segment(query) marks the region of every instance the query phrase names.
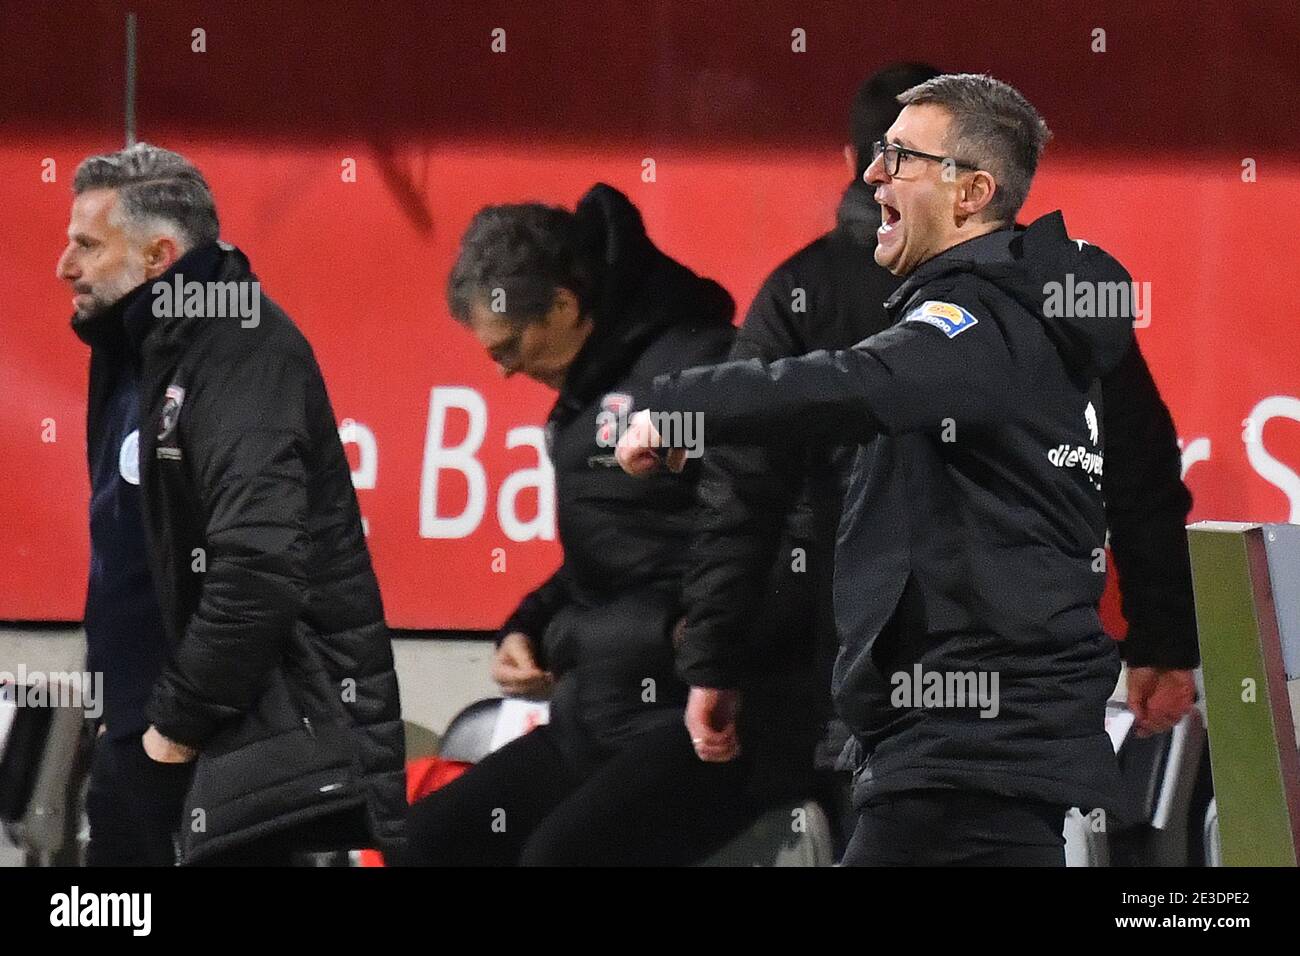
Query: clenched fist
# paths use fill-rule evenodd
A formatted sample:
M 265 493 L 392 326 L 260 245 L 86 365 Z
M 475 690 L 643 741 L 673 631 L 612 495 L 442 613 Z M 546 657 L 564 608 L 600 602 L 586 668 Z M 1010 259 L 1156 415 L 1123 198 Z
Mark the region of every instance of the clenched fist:
M 1194 706 L 1196 695 L 1195 679 L 1192 671 L 1143 667 L 1129 668 L 1127 683 L 1129 708 L 1135 715 L 1137 736 L 1144 737 L 1169 731 Z
M 728 762 L 740 755 L 740 747 L 736 721 L 740 706 L 740 694 L 737 690 L 691 687 L 689 694 L 684 720 L 698 757 L 705 762 Z
M 494 658 L 491 675 L 506 696 L 538 698 L 548 696 L 555 682 L 551 672 L 543 671 L 538 667 L 530 638 L 521 632 L 512 632 L 503 639 Z
M 616 448 L 616 460 L 627 474 L 638 477 L 651 474 L 665 466 L 674 473 L 680 473 L 686 464 L 686 449 L 676 448 L 660 451 L 661 437 L 654 425 L 649 410 L 640 410 L 632 416 L 628 428 L 621 437 Z

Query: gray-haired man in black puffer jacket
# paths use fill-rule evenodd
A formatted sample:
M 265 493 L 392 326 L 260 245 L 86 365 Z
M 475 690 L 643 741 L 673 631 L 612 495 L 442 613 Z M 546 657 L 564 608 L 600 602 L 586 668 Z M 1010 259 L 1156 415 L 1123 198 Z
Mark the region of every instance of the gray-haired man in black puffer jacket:
M 74 331 L 92 347 L 88 412 L 92 556 L 85 620 L 91 669 L 104 672 L 105 710 L 88 796 L 92 865 L 166 865 L 175 862 L 287 862 L 292 851 L 401 846 L 404 810 L 404 740 L 390 640 L 333 411 L 312 349 L 288 317 L 263 293 L 242 252 L 218 240 L 218 221 L 210 190 L 198 170 L 176 153 L 142 143 L 114 154 L 88 158 L 77 171 L 68 241 L 57 272 L 74 289 Z

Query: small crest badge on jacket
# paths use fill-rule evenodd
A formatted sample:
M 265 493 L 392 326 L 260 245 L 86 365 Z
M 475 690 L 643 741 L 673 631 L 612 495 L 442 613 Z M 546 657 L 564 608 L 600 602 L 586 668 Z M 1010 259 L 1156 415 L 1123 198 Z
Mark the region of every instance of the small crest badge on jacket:
M 185 389 L 179 385 L 173 384 L 168 386 L 165 392 L 165 398 L 159 422 L 157 457 L 161 459 L 180 460 L 181 452 L 179 447 L 164 447 L 160 444 L 174 435 L 185 395 Z
M 632 408 L 633 397 L 625 393 L 612 392 L 603 396 L 600 403 L 602 411 L 598 414 L 596 440 L 601 447 L 615 447 Z

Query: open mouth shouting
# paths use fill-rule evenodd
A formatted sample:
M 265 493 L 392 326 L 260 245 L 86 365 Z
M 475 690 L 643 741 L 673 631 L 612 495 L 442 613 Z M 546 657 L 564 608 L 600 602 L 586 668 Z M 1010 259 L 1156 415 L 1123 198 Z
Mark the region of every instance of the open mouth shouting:
M 894 230 L 895 226 L 900 222 L 901 216 L 896 208 L 886 203 L 880 203 L 881 211 L 881 224 L 877 231 L 878 235 L 882 239 Z
M 876 245 L 874 256 L 876 262 L 895 274 L 901 274 L 897 271 L 903 254 L 906 232 L 903 226 L 902 215 L 898 207 L 889 201 L 895 198 L 892 194 L 886 196 L 882 191 L 878 191 L 875 197 L 881 212 L 881 221 L 876 233 Z

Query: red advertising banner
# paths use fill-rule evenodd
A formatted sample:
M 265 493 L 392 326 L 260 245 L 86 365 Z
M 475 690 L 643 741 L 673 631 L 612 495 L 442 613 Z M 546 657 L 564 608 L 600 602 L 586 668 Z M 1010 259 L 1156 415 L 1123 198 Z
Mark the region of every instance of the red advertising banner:
M 518 136 L 510 125 L 491 131 L 406 133 L 399 141 L 349 135 L 349 120 L 288 142 L 255 118 L 284 108 L 277 97 L 248 85 L 243 102 L 257 129 L 241 133 L 227 91 L 211 93 L 221 129 L 199 110 L 190 125 L 175 102 L 157 131 L 142 127 L 141 136 L 189 155 L 214 187 L 224 238 L 245 250 L 265 289 L 302 327 L 321 361 L 347 450 L 391 624 L 417 628 L 493 628 L 557 563 L 552 479 L 540 436 L 552 394 L 523 379 L 502 380 L 467 331 L 448 318 L 444 286 L 461 231 L 484 204 L 536 199 L 570 206 L 596 180 L 621 188 L 640 207 L 652 238 L 670 254 L 726 286 L 744 310 L 769 269 L 830 226 L 845 176 L 833 134 L 755 147 L 730 126 L 716 142 L 707 133 L 713 112 L 763 96 L 760 62 L 770 53 L 739 48 L 714 78 L 722 100 L 710 99 L 687 68 L 672 101 L 622 107 L 672 112 L 687 131 L 679 138 L 636 137 L 627 126 L 604 138 L 600 116 L 618 96 L 603 87 L 581 115 L 586 136 L 569 138 L 573 117 L 557 110 L 553 137 Z M 1300 205 L 1300 165 L 1245 134 L 1194 144 L 1185 133 L 1199 116 L 1206 136 L 1223 124 L 1184 103 L 1216 79 L 1215 61 L 1189 60 L 1192 80 L 1148 80 L 1147 90 L 1167 99 L 1134 109 L 1109 85 L 1105 104 L 1128 141 L 1086 143 L 1076 130 L 1098 131 L 1095 110 L 1067 105 L 1079 94 L 1055 87 L 1041 107 L 1061 140 L 1049 148 L 1021 221 L 1060 208 L 1073 235 L 1104 247 L 1126 264 L 1143 295 L 1138 337 L 1177 423 L 1194 518 L 1300 522 L 1300 348 L 1291 270 L 1300 259 L 1300 242 L 1279 220 Z M 73 172 L 82 156 L 119 147 L 120 129 L 105 121 L 82 131 L 31 121 L 0 141 L 0 432 L 0 620 L 80 619 L 88 558 L 85 416 L 87 351 L 68 328 L 70 295 L 53 273 L 64 242 Z M 845 90 L 882 61 L 880 52 L 854 61 L 840 42 L 841 66 L 816 66 Z M 809 83 L 804 108 L 781 100 L 772 107 L 792 123 L 803 108 L 832 111 L 839 129 L 849 99 L 822 95 Z M 1030 74 L 1023 52 L 1006 47 L 973 61 L 1015 83 Z M 468 72 L 466 84 L 523 91 L 527 72 Z M 1141 129 L 1145 117 L 1176 132 L 1153 152 Z M 654 70 L 653 48 L 629 51 L 628 76 Z M 1091 69 L 1085 23 L 1055 24 L 1084 33 L 1069 63 Z M 1251 79 L 1244 73 L 1219 105 L 1250 99 Z M 1196 32 L 1198 50 L 1214 51 L 1215 28 Z M 1148 44 L 1129 17 L 1125 42 Z M 549 123 L 540 106 L 529 115 L 532 131 Z M 959 51 L 949 42 L 933 58 L 950 62 Z M 1230 36 L 1254 35 L 1239 22 L 1222 28 Z M 910 55 L 928 50 L 914 28 Z M 293 103 L 307 95 L 278 79 Z M 452 82 L 446 72 L 427 78 L 435 86 Z M 1080 86 L 1104 82 L 1081 72 Z

